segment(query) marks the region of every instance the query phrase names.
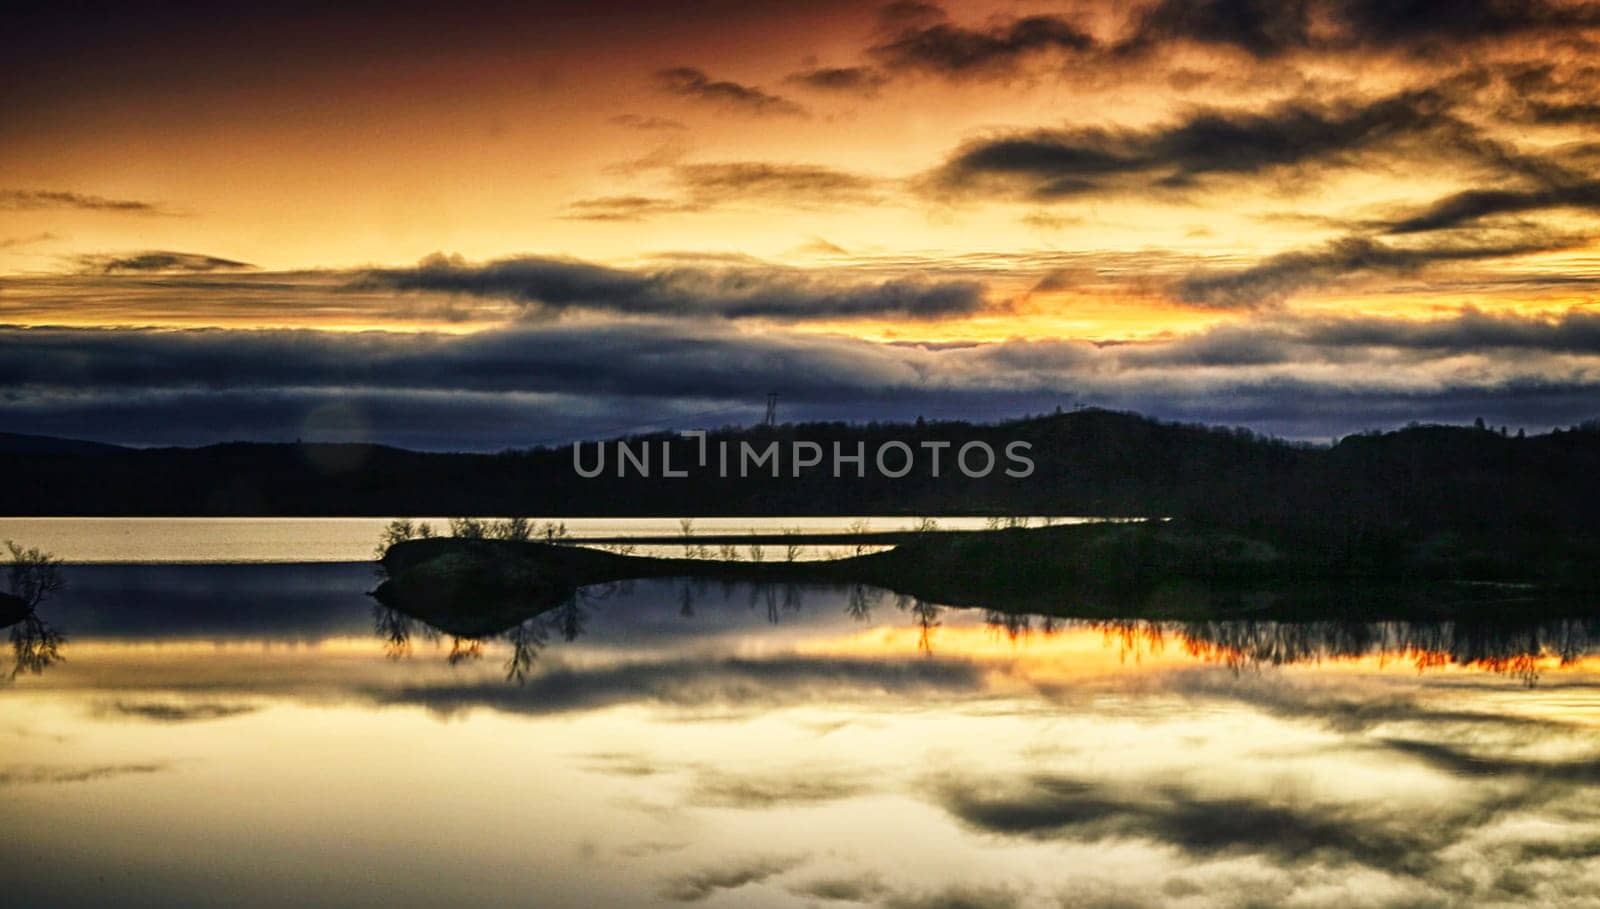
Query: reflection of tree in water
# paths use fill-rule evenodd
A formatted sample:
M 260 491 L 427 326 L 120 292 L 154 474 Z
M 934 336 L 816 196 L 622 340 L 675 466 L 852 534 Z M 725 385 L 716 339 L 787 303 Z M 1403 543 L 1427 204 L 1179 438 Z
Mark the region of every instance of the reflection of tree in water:
M 14 664 L 8 678 L 13 679 L 24 673 L 38 675 L 50 666 L 62 660 L 60 650 L 67 640 L 62 633 L 32 612 L 10 627 L 9 634 L 13 652 Z
M 487 644 L 498 641 L 508 644 L 512 652 L 505 666 L 507 680 L 521 682 L 526 679 L 541 652 L 554 635 L 570 643 L 587 632 L 591 603 L 632 591 L 632 581 L 584 587 L 560 603 L 494 635 L 480 636 L 452 634 L 395 608 L 378 603 L 373 610 L 374 632 L 382 643 L 385 655 L 395 661 L 411 656 L 416 636 L 435 642 L 448 639 L 449 649 L 444 660 L 451 666 L 482 660 Z M 763 610 L 769 623 L 780 624 L 783 614 L 797 612 L 803 608 L 803 588 L 794 584 L 750 584 L 750 608 Z M 712 586 L 702 580 L 682 581 L 678 587 L 679 615 L 692 619 L 697 601 Z M 881 592 L 867 590 L 858 594 L 865 610 L 881 596 Z M 723 588 L 726 596 L 737 586 Z
M 856 621 L 866 622 L 871 619 L 872 611 L 884 596 L 884 591 L 880 588 L 857 584 L 850 588 L 846 609 L 846 614 Z
M 768 624 L 779 625 L 785 613 L 799 613 L 804 606 L 801 586 L 794 584 L 781 584 L 759 583 L 749 585 L 749 609 L 764 611 Z
M 442 634 L 438 630 L 395 609 L 376 603 L 373 608 L 374 631 L 382 641 L 385 655 L 392 660 L 398 660 L 409 656 L 413 648 L 412 637 L 419 634 L 429 641 L 437 641 Z
M 562 639 L 567 642 L 573 642 L 585 632 L 589 615 L 581 602 L 580 596 L 575 595 L 547 613 L 548 624 L 559 633 Z
M 1600 619 L 1573 618 L 1537 623 L 1473 622 L 1284 622 L 1260 620 L 1165 621 L 1138 619 L 1079 619 L 987 609 L 983 613 L 984 626 L 1014 643 L 1025 640 L 1036 631 L 1049 637 L 1069 627 L 1096 629 L 1118 647 L 1123 661 L 1161 652 L 1174 641 L 1186 655 L 1237 670 L 1371 658 L 1381 666 L 1394 662 L 1408 662 L 1421 671 L 1451 665 L 1510 675 L 1532 685 L 1550 667 L 1562 668 L 1600 652 Z M 918 649 L 931 655 L 944 606 L 905 595 L 896 595 L 895 608 L 908 614 L 918 629 Z M 858 604 L 854 589 L 846 612 L 862 620 L 870 616 L 870 608 Z
M 780 623 L 781 614 L 779 610 L 777 591 L 772 585 L 761 584 L 752 586 L 750 593 L 750 606 L 753 610 L 764 603 L 767 620 L 770 624 L 776 625 Z
M 1014 643 L 1020 638 L 1026 638 L 1033 630 L 1033 621 L 1035 617 L 1031 615 L 993 610 L 985 610 L 984 623 L 991 631 L 1005 636 Z M 1054 632 L 1055 626 L 1046 620 L 1040 624 L 1049 624 L 1044 633 L 1049 634 Z
M 545 623 L 536 617 L 527 620 L 505 633 L 503 637 L 511 647 L 511 654 L 505 666 L 507 680 L 523 684 L 540 651 L 548 642 L 548 632 Z
M 1385 665 L 1392 661 L 1411 662 L 1419 671 L 1453 665 L 1512 675 L 1532 686 L 1549 666 L 1566 667 L 1600 649 L 1600 619 L 1575 618 L 1535 624 L 1436 622 L 1315 622 L 1293 623 L 1255 620 L 1166 622 L 1143 620 L 1084 621 L 1082 626 L 1098 629 L 1120 645 L 1124 659 L 1162 651 L 1170 637 L 1177 640 L 1188 655 L 1237 670 L 1289 665 L 1372 658 Z
M 504 667 L 507 681 L 524 682 L 553 632 L 570 643 L 585 633 L 589 614 L 585 601 L 610 597 L 625 585 L 607 585 L 592 591 L 584 589 L 548 611 L 531 617 L 497 634 L 485 637 L 449 634 L 401 611 L 381 604 L 374 606 L 374 632 L 382 641 L 385 655 L 394 661 L 410 657 L 413 649 L 413 638 L 419 635 L 433 643 L 448 638 L 450 647 L 444 661 L 450 666 L 479 661 L 484 657 L 486 644 L 499 641 L 509 645 L 510 654 Z
M 476 661 L 482 658 L 483 648 L 483 640 L 476 638 L 465 638 L 452 636 L 450 651 L 446 659 L 449 665 L 454 666 L 464 662 Z
M 933 603 L 904 595 L 898 595 L 895 605 L 898 610 L 908 612 L 919 629 L 918 649 L 927 655 L 932 656 L 933 632 L 941 625 L 940 618 L 943 607 Z
M 743 581 L 722 585 L 724 596 L 741 586 L 748 590 L 748 608 L 764 613 L 767 623 L 781 625 L 784 615 L 803 611 L 806 586 L 793 583 L 753 583 Z M 946 607 L 901 594 L 895 594 L 894 606 L 899 611 L 908 613 L 919 629 L 919 650 L 932 654 L 934 631 L 942 625 L 941 616 Z M 874 611 L 891 592 L 865 583 L 841 587 L 845 595 L 845 614 L 857 622 L 872 621 Z M 698 598 L 706 592 L 707 582 L 687 579 L 680 582 L 677 591 L 680 616 L 687 619 L 695 617 Z M 996 619 L 997 622 L 1010 622 L 1015 629 L 1024 630 L 1033 627 L 1035 617 L 1014 615 L 1008 619 Z M 1039 618 L 1039 626 L 1051 634 L 1061 626 L 1058 618 Z

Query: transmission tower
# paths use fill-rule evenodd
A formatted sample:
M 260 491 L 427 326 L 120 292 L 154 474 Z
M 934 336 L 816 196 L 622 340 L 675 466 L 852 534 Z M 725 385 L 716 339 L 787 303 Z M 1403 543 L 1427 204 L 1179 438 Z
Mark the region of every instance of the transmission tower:
M 769 392 L 767 395 L 765 416 L 762 424 L 768 427 L 772 427 L 776 425 L 777 404 L 778 396 L 776 392 Z

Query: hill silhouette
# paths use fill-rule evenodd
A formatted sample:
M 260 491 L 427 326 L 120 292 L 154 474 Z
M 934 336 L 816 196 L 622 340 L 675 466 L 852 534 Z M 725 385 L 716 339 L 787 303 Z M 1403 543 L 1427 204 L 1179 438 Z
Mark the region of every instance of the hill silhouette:
M 90 441 L 35 435 L 0 432 L 0 453 L 15 454 L 87 454 L 92 455 L 107 454 L 131 450 L 122 446 Z
M 816 469 L 791 477 L 786 461 L 781 478 L 759 471 L 743 478 L 699 470 L 681 478 L 617 476 L 614 465 L 590 480 L 575 473 L 571 447 L 526 449 L 493 454 L 423 453 L 376 445 L 230 443 L 197 448 L 134 449 L 61 447 L 34 451 L 0 447 L 0 469 L 6 479 L 0 513 L 11 515 L 293 516 L 488 515 L 549 516 L 963 514 L 1034 514 L 1173 517 L 1207 525 L 1326 533 L 1331 526 L 1349 530 L 1356 545 L 1373 533 L 1494 532 L 1508 528 L 1535 534 L 1589 533 L 1600 510 L 1600 423 L 1523 438 L 1484 429 L 1432 425 L 1354 436 L 1320 447 L 1262 437 L 1247 431 L 1162 422 L 1129 413 L 1091 409 L 998 423 L 933 422 L 865 424 L 817 423 L 714 430 L 707 442 L 762 445 L 803 440 L 872 452 L 887 441 L 985 442 L 1000 452 L 1013 441 L 1029 442 L 1033 475 L 968 477 L 948 465 L 936 478 L 922 461 L 904 478 Z M 674 464 L 691 465 L 700 444 L 696 440 L 660 433 L 626 441 L 671 446 Z

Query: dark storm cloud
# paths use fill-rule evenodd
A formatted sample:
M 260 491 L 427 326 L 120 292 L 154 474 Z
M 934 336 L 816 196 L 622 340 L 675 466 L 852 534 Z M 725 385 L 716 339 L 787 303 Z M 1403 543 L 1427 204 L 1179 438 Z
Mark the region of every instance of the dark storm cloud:
M 1479 75 L 1502 78 L 1520 96 L 1547 97 L 1557 94 L 1573 94 L 1592 89 L 1600 78 L 1600 66 L 1591 65 L 1575 66 L 1558 65 L 1551 62 L 1521 62 L 1487 66 L 1478 71 Z
M 846 401 L 871 388 L 913 387 L 926 377 L 908 362 L 916 353 L 896 352 L 865 342 L 825 337 L 715 330 L 688 323 L 553 324 L 460 336 L 292 331 L 33 329 L 0 331 L 0 394 L 20 395 L 20 389 L 54 387 L 82 393 L 123 389 L 232 390 L 287 388 L 333 388 L 506 393 L 526 390 L 553 393 L 644 395 L 649 397 L 745 394 L 749 382 L 761 375 L 807 399 Z
M 1374 351 L 1403 351 L 1412 365 L 1465 354 L 1505 352 L 1600 355 L 1600 317 L 1579 309 L 1557 316 L 1504 316 L 1470 310 L 1438 320 L 1288 317 L 1232 323 L 1168 340 L 1096 344 L 1067 340 L 1014 340 L 1001 343 L 948 345 L 888 344 L 817 335 L 753 334 L 666 321 L 587 324 L 559 322 L 459 336 L 298 331 L 28 329 L 0 331 L 0 381 L 16 387 L 68 386 L 83 389 L 214 387 L 336 386 L 477 391 L 626 392 L 637 381 L 646 393 L 730 392 L 765 378 L 809 397 L 829 399 L 876 387 L 904 392 L 918 386 L 1017 388 L 1020 377 L 1044 389 L 1080 374 L 1106 376 L 1191 366 L 1240 367 L 1285 363 L 1369 364 Z M 606 363 L 604 371 L 584 366 L 592 360 Z
M 1584 237 L 1534 234 L 1497 241 L 1441 243 L 1409 247 L 1393 246 L 1365 236 L 1349 236 L 1310 250 L 1297 250 L 1268 257 L 1255 265 L 1233 271 L 1199 270 L 1174 284 L 1173 294 L 1180 303 L 1211 308 L 1249 308 L 1277 303 L 1308 288 L 1323 287 L 1362 277 L 1412 275 L 1435 265 L 1507 258 L 1584 246 Z
M 1499 113 L 1508 120 L 1545 125 L 1584 125 L 1600 122 L 1600 102 L 1596 102 L 1596 94 L 1600 89 L 1600 67 L 1540 62 L 1487 64 L 1471 74 L 1482 85 L 1503 85 Z
M 910 418 L 984 420 L 1046 411 L 1076 401 L 1137 411 L 1164 419 L 1243 426 L 1288 438 L 1323 440 L 1373 428 L 1398 428 L 1414 421 L 1466 424 L 1481 416 L 1492 424 L 1539 429 L 1596 419 L 1600 383 L 1571 379 L 1433 383 L 1423 389 L 1396 387 L 1348 388 L 1340 381 L 1298 381 L 1245 375 L 1197 382 L 1191 376 L 1111 377 L 1069 373 L 1047 384 L 1035 376 L 1011 376 L 1015 387 L 851 384 L 820 388 L 809 386 L 800 364 L 763 363 L 748 359 L 725 370 L 721 385 L 695 388 L 676 382 L 630 385 L 629 390 L 602 391 L 616 384 L 611 363 L 588 362 L 571 366 L 597 374 L 564 376 L 555 386 L 591 385 L 598 390 L 582 393 L 538 390 L 484 392 L 406 388 L 374 389 L 341 386 L 74 390 L 8 389 L 0 394 L 0 414 L 10 431 L 143 445 L 195 445 L 227 440 L 291 441 L 298 437 L 368 441 L 426 450 L 485 451 L 614 436 L 620 433 L 751 423 L 760 419 L 762 399 L 749 389 L 781 388 L 784 420 L 904 420 Z M 640 368 L 635 378 L 648 383 L 648 368 Z M 621 348 L 617 357 L 637 354 Z
M 1174 123 L 1143 130 L 1092 128 L 1040 130 L 986 138 L 967 143 L 927 178 L 928 187 L 946 193 L 994 192 L 1041 202 L 1110 192 L 1186 189 L 1207 177 L 1256 175 L 1299 165 L 1337 166 L 1351 162 L 1356 156 L 1393 147 L 1402 142 L 1430 135 L 1458 145 L 1459 125 L 1445 113 L 1447 105 L 1438 95 L 1420 91 L 1363 103 L 1332 105 L 1301 101 L 1287 102 L 1261 112 L 1202 110 Z
M 1555 317 L 1502 315 L 1469 309 L 1456 316 L 1428 321 L 1363 318 L 1320 320 L 1310 322 L 1303 340 L 1313 345 L 1342 346 L 1382 346 L 1435 351 L 1451 354 L 1509 349 L 1600 355 L 1600 312 L 1575 309 Z
M 1589 2 L 1564 3 L 1541 0 L 1412 0 L 1399 3 L 1370 0 L 1337 0 L 1328 5 L 1334 17 L 1356 35 L 1381 44 L 1401 44 L 1432 39 L 1470 40 L 1518 35 L 1529 32 L 1593 27 L 1600 24 L 1600 6 Z
M 1472 190 L 1458 193 L 1435 202 L 1422 212 L 1398 221 L 1387 228 L 1389 234 L 1420 233 L 1458 228 L 1488 217 L 1507 214 L 1520 214 L 1551 209 L 1572 208 L 1600 212 L 1600 181 L 1589 181 L 1573 184 L 1521 190 Z
M 794 73 L 785 78 L 785 82 L 817 90 L 848 94 L 873 95 L 888 81 L 888 77 L 874 68 L 862 66 L 844 67 L 817 67 Z
M 1398 3 L 1364 0 L 1161 0 L 1138 19 L 1132 36 L 1117 48 L 1122 52 L 1145 50 L 1168 42 L 1179 41 L 1234 47 L 1261 59 L 1297 51 L 1335 51 L 1361 49 L 1397 50 L 1417 54 L 1433 54 L 1467 43 L 1600 25 L 1600 7 L 1588 3 L 1562 4 L 1533 0 L 1410 0 Z
M 76 258 L 81 267 L 107 274 L 127 272 L 202 272 L 244 270 L 255 269 L 251 264 L 214 256 L 161 250 L 151 250 L 141 252 L 107 255 L 84 255 Z
M 1600 5 L 1589 3 L 1511 2 L 1507 0 L 1416 0 L 1398 4 L 1373 0 L 1163 0 L 1134 11 L 1117 36 L 1096 37 L 1080 23 L 1057 14 L 995 19 L 979 27 L 953 23 L 941 7 L 924 3 L 892 4 L 883 20 L 888 35 L 868 52 L 889 70 L 933 72 L 952 77 L 1009 73 L 1026 59 L 1054 52 L 1067 55 L 1078 65 L 1096 66 L 1160 51 L 1181 43 L 1233 48 L 1263 60 L 1297 52 L 1330 53 L 1389 51 L 1418 56 L 1436 56 L 1468 44 L 1533 35 L 1563 35 L 1600 25 Z
M 699 69 L 685 66 L 661 70 L 656 73 L 657 84 L 665 92 L 718 105 L 730 110 L 756 116 L 807 116 L 806 110 L 795 102 L 755 87 L 727 80 L 714 79 Z
M 1600 314 L 1577 308 L 1556 316 L 1499 315 L 1469 308 L 1456 315 L 1432 320 L 1300 316 L 1226 323 L 1179 338 L 1157 342 L 1104 344 L 1092 354 L 1081 345 L 1064 348 L 1050 342 L 1033 342 L 1031 357 L 1060 367 L 1075 361 L 1087 363 L 1113 358 L 1122 368 L 1242 367 L 1279 364 L 1344 364 L 1355 366 L 1395 354 L 1432 358 L 1448 358 L 1471 354 L 1540 353 L 1600 356 Z M 995 364 L 1021 365 L 1024 356 L 1017 343 L 996 350 Z
M 613 268 L 573 260 L 527 257 L 472 264 L 436 257 L 414 268 L 372 270 L 362 277 L 360 286 L 481 296 L 517 301 L 535 313 L 582 309 L 637 315 L 771 319 L 782 321 L 892 317 L 930 319 L 969 315 L 989 307 L 982 285 L 968 281 L 930 281 L 908 277 L 875 283 L 844 283 L 793 270 L 753 266 L 706 267 L 684 266 L 639 270 Z M 756 183 L 792 185 L 835 180 L 834 175 L 818 173 L 715 171 L 702 176 L 708 183 Z
M 1259 57 L 1273 56 L 1288 49 L 1305 47 L 1310 39 L 1310 4 L 1304 0 L 1162 0 L 1143 14 L 1132 37 L 1119 47 L 1124 52 L 1148 49 L 1177 39 L 1202 43 L 1232 45 Z
M 227 441 L 380 441 L 386 444 L 429 451 L 489 451 L 613 435 L 617 427 L 670 427 L 705 407 L 704 403 L 683 409 L 666 402 L 604 397 L 581 399 L 548 394 L 484 394 L 407 390 L 325 388 L 256 388 L 236 390 L 127 390 L 119 392 L 43 394 L 0 398 L 0 410 L 10 430 L 76 438 L 118 439 L 139 446 L 207 445 Z
M 155 204 L 143 201 L 118 199 L 67 191 L 27 190 L 0 190 L 0 210 L 14 210 L 70 209 L 138 214 L 160 214 L 164 211 Z
M 1588 103 L 1530 102 L 1527 106 L 1528 117 L 1535 122 L 1548 125 L 1589 125 L 1600 123 L 1600 103 Z
M 1559 317 L 1501 317 L 1475 312 L 1433 321 L 1262 317 L 1171 340 L 1118 344 L 1049 340 L 957 345 L 892 345 L 827 335 L 740 331 L 733 323 L 701 319 L 554 320 L 458 336 L 372 332 L 190 330 L 0 329 L 0 413 L 11 430 L 151 444 L 295 438 L 313 414 L 344 409 L 360 415 L 336 436 L 420 447 L 482 449 L 614 434 L 618 427 L 699 425 L 691 417 L 713 409 L 736 421 L 758 416 L 752 389 L 780 389 L 789 419 L 963 418 L 1042 412 L 1074 400 L 1144 412 L 1163 418 L 1244 425 L 1296 438 L 1316 438 L 1414 421 L 1470 422 L 1476 417 L 1535 429 L 1593 419 L 1599 388 L 1577 358 L 1595 358 L 1600 327 L 1592 314 L 1575 310 Z M 1450 364 L 1459 356 L 1519 350 L 1502 368 L 1468 376 Z M 1313 364 L 1324 366 L 1318 378 L 1290 378 L 1286 373 Z
M 1025 57 L 1047 51 L 1082 52 L 1095 47 L 1094 39 L 1076 25 L 1058 16 L 1034 15 L 978 29 L 962 27 L 945 21 L 924 22 L 904 29 L 869 51 L 884 67 L 894 70 L 919 70 L 947 75 L 1002 74 L 1011 70 Z

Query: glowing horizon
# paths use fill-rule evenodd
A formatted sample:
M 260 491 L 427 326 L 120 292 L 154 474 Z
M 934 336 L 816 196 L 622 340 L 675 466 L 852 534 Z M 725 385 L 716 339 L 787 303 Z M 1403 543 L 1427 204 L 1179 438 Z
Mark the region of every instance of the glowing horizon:
M 9 43 L 0 162 L 0 337 L 14 361 L 3 377 L 26 390 L 6 406 L 17 425 L 137 443 L 154 415 L 171 425 L 166 441 L 204 440 L 197 402 L 152 403 L 174 390 L 155 377 L 126 376 L 113 386 L 38 383 L 34 364 L 65 349 L 84 358 L 111 333 L 143 345 L 145 330 L 268 331 L 306 331 L 334 349 L 363 331 L 490 338 L 541 359 L 551 327 L 582 336 L 598 362 L 642 355 L 636 327 L 683 340 L 684 369 L 718 339 L 758 338 L 801 349 L 812 371 L 843 355 L 893 360 L 914 348 L 929 387 L 961 399 L 961 415 L 993 418 L 1072 399 L 1307 438 L 1481 411 L 1493 422 L 1543 429 L 1595 416 L 1582 401 L 1600 389 L 1600 350 L 1593 342 L 1600 271 L 1600 160 L 1589 137 L 1600 110 L 1600 71 L 1584 63 L 1600 30 L 1593 7 L 1554 1 L 1417 18 L 1337 0 L 1267 10 L 1160 0 L 1123 8 L 1105 3 L 832 3 L 777 9 L 740 5 L 462 6 L 442 21 L 421 5 L 305 14 L 239 9 L 206 21 L 166 15 L 23 16 Z M 519 406 L 529 421 L 578 426 L 585 411 L 645 413 L 667 422 L 695 405 L 644 389 L 621 395 L 596 388 L 575 404 Z M 798 387 L 786 396 L 798 416 L 856 418 L 859 414 Z M 1128 344 L 1175 365 L 1156 372 L 1094 353 Z M 915 400 L 886 373 L 857 376 L 859 395 Z M 285 399 L 329 391 L 287 376 L 271 392 Z M 488 428 L 458 440 L 469 448 L 517 441 Z M 974 371 L 951 348 L 989 349 L 991 362 Z M 462 382 L 441 373 L 434 397 L 462 393 Z M 289 428 L 266 419 L 252 432 L 274 438 Z M 1313 415 L 1298 404 L 1309 395 L 1330 402 Z M 778 384 L 754 364 L 747 385 Z

